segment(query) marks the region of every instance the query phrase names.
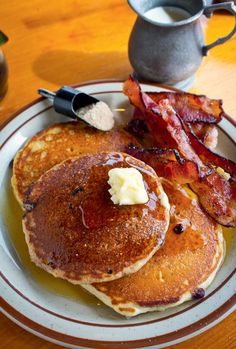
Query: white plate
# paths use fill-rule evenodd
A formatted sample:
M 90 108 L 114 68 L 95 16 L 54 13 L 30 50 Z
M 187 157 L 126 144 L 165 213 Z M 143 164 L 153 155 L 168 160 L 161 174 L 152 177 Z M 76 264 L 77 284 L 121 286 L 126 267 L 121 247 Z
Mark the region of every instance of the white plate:
M 141 315 L 131 319 L 123 318 L 104 305 L 97 305 L 90 296 L 85 300 L 80 296 L 79 287 L 71 285 L 65 281 L 50 279 L 51 286 L 42 284 L 42 280 L 46 280 L 53 277 L 43 275 L 43 271 L 26 263 L 27 255 L 23 234 L 19 225 L 20 217 L 19 208 L 15 202 L 8 199 L 12 196 L 10 189 L 11 163 L 16 153 L 26 140 L 38 131 L 55 122 L 69 120 L 53 111 L 50 101 L 38 99 L 18 112 L 5 126 L 0 133 L 0 241 L 0 285 L 1 305 L 3 313 L 22 327 L 43 338 L 61 345 L 73 348 L 89 347 L 94 348 L 137 348 L 141 347 L 160 348 L 185 340 L 210 328 L 231 313 L 235 306 L 235 289 L 236 285 L 235 270 L 236 234 L 228 245 L 226 258 L 222 267 L 214 281 L 207 291 L 205 298 L 197 302 L 189 302 L 164 312 L 155 312 Z M 80 90 L 92 94 L 105 101 L 114 109 L 120 109 L 115 112 L 117 120 L 130 117 L 132 110 L 127 99 L 122 93 L 122 81 L 101 81 L 80 85 Z M 235 146 L 232 140 L 235 136 L 235 128 L 232 121 L 224 119 L 220 124 L 220 132 L 219 151 L 231 159 L 235 156 Z M 143 89 L 147 91 L 159 91 L 164 89 L 148 85 L 143 85 Z

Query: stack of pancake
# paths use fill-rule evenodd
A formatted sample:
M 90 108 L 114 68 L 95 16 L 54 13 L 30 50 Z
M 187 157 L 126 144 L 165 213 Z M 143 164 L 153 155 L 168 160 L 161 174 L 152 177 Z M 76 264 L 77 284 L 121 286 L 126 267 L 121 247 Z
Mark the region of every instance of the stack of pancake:
M 55 276 L 65 279 L 74 284 L 80 285 L 122 315 L 132 316 L 149 311 L 161 310 L 204 295 L 204 290 L 212 281 L 223 260 L 224 254 L 224 242 L 221 229 L 201 208 L 196 197 L 188 188 L 158 177 L 153 169 L 143 162 L 124 153 L 126 147 L 129 143 L 138 144 L 135 138 L 122 129 L 116 128 L 108 132 L 101 132 L 79 122 L 70 122 L 51 126 L 37 134 L 25 144 L 15 157 L 13 169 L 12 185 L 16 197 L 24 211 L 23 220 L 23 228 L 31 259 L 38 266 Z M 117 206 L 110 199 L 108 180 L 109 169 L 116 168 L 133 167 L 141 171 L 148 196 L 148 202 L 143 204 Z

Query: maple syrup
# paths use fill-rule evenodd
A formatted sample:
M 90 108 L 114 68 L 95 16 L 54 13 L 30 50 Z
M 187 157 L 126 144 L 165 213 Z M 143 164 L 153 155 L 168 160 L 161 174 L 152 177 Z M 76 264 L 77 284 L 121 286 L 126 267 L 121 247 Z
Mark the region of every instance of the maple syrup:
M 222 227 L 222 229 L 226 245 L 226 255 L 229 252 L 230 246 L 232 242 L 233 236 L 235 233 L 236 235 L 236 228 L 230 228 Z
M 9 182 L 6 194 L 6 203 L 3 212 L 3 218 L 8 230 L 10 239 L 24 269 L 30 272 L 33 279 L 43 288 L 52 293 L 84 303 L 99 306 L 100 304 L 96 297 L 91 295 L 78 286 L 71 284 L 65 280 L 55 278 L 45 271 L 39 268 L 31 262 L 29 255 L 22 228 L 22 211 L 14 196 L 10 183 Z M 235 230 L 235 228 L 227 228 L 223 227 L 223 232 L 226 243 L 226 255 L 229 250 Z
M 226 245 L 226 255 L 229 250 L 233 237 L 233 234 L 236 234 L 236 228 L 229 228 L 221 226 L 222 230 Z M 192 199 L 198 200 L 198 198 L 196 194 L 186 185 L 183 186 L 185 190 Z
M 79 286 L 71 284 L 65 280 L 60 279 L 54 277 L 45 271 L 41 269 L 31 262 L 29 255 L 28 249 L 22 228 L 22 217 L 23 213 L 18 203 L 15 198 L 11 187 L 9 182 L 6 194 L 5 206 L 3 210 L 3 218 L 9 234 L 10 239 L 23 268 L 29 272 L 34 280 L 38 284 L 49 292 L 87 304 L 100 305 L 99 300 L 85 291 Z

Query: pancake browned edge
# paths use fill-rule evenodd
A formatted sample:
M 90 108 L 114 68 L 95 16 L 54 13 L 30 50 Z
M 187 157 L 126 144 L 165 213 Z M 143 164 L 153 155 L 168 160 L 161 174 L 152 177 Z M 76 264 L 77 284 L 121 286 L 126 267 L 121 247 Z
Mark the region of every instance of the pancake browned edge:
M 169 204 L 168 199 L 154 170 L 143 162 L 123 153 L 113 152 L 111 153 L 104 153 L 69 159 L 47 171 L 31 188 L 24 203 L 26 211 L 23 221 L 23 228 L 30 255 L 33 262 L 56 277 L 66 279 L 75 284 L 107 281 L 116 279 L 140 269 L 153 255 L 163 243 L 169 223 Z M 141 172 L 148 197 L 148 202 L 144 204 L 128 205 L 114 205 L 109 194 L 108 175 L 109 170 L 117 167 L 136 168 Z
M 161 311 L 167 308 L 175 306 L 191 299 L 196 292 L 200 288 L 206 289 L 214 279 L 216 273 L 220 267 L 224 257 L 225 246 L 221 228 L 209 217 L 204 212 L 199 205 L 196 197 L 189 189 L 173 184 L 167 180 L 163 180 L 162 185 L 169 199 L 171 207 L 170 212 L 170 223 L 164 245 L 150 260 L 145 266 L 136 273 L 111 282 L 88 285 L 83 285 L 83 287 L 117 312 L 128 317 L 133 316 L 150 311 Z M 180 234 L 175 233 L 174 229 L 177 224 L 182 224 L 184 228 L 184 232 Z
M 124 151 L 126 146 L 130 143 L 138 144 L 134 137 L 122 129 L 114 128 L 110 131 L 106 132 L 99 131 L 80 122 L 63 123 L 55 124 L 41 131 L 31 138 L 17 154 L 14 160 L 13 169 L 12 185 L 15 196 L 22 207 L 23 198 L 25 191 L 29 188 L 31 184 L 38 180 L 40 176 L 55 165 L 71 157 L 79 157 L 87 154 L 98 153 L 105 151 Z

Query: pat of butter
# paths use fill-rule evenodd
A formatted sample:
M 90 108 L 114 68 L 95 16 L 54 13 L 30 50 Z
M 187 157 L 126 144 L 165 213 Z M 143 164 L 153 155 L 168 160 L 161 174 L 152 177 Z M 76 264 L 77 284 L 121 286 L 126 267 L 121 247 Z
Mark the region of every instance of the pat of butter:
M 225 172 L 223 168 L 219 167 L 218 168 L 217 166 L 216 171 L 221 175 L 228 181 L 231 177 L 229 173 Z
M 111 195 L 111 199 L 114 204 L 125 205 L 142 204 L 148 202 L 148 196 L 144 186 L 143 178 L 141 173 L 137 169 L 133 168 L 115 168 L 108 171 L 109 178 L 108 183 L 112 188 L 108 190 Z

